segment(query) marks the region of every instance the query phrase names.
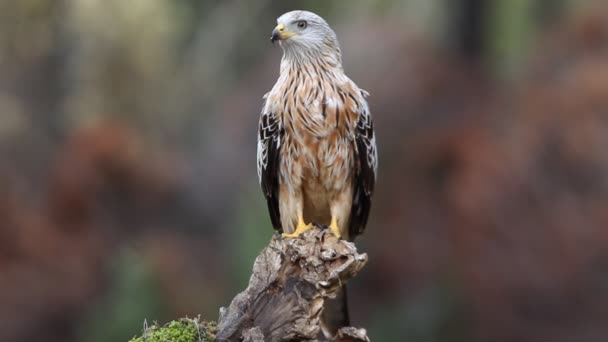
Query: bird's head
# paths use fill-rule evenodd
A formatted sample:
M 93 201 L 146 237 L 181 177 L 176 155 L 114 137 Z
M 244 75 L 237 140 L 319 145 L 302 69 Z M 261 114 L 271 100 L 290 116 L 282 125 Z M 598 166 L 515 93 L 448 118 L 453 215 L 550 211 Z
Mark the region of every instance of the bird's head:
M 271 42 L 278 41 L 285 53 L 296 55 L 293 57 L 300 57 L 317 53 L 334 54 L 339 58 L 340 52 L 338 41 L 334 32 L 323 18 L 316 14 L 308 11 L 296 10 L 281 15 L 277 20 L 277 25 L 272 32 Z

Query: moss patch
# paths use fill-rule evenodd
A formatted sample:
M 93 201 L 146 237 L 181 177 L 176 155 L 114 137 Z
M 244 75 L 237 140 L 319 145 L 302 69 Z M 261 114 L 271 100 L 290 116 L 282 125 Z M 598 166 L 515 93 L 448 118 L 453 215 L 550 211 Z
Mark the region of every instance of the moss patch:
M 129 342 L 211 342 L 215 340 L 215 335 L 217 331 L 217 326 L 215 322 L 201 322 L 198 318 L 192 319 L 184 318 L 174 321 L 172 321 L 161 327 L 156 324 L 146 328 L 142 336 L 131 339 Z

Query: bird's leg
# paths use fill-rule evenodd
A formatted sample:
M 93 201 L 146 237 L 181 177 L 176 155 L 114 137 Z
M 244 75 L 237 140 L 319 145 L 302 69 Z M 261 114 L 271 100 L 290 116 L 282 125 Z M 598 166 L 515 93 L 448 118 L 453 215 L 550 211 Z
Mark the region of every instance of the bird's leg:
M 341 237 L 340 230 L 338 226 L 336 217 L 334 216 L 332 216 L 331 223 L 329 226 L 330 231 L 338 238 L 340 238 Z
M 348 222 L 352 208 L 352 187 L 348 187 L 341 191 L 337 192 L 331 200 L 330 205 L 331 222 L 329 228 L 333 235 L 339 238 L 349 239 Z
M 302 193 L 298 191 L 299 192 L 294 192 L 291 198 L 293 209 L 294 209 L 298 219 L 297 225 L 295 229 L 292 233 L 284 233 L 283 237 L 289 238 L 293 238 L 297 237 L 301 234 L 311 229 L 312 227 L 312 223 L 308 224 L 304 223 L 303 206 L 303 198 Z
M 312 224 L 311 223 L 307 224 L 305 224 L 304 220 L 302 216 L 303 215 L 299 215 L 298 220 L 298 224 L 294 232 L 292 233 L 283 233 L 282 236 L 288 238 L 293 238 L 297 237 L 301 234 L 311 229 L 312 228 Z

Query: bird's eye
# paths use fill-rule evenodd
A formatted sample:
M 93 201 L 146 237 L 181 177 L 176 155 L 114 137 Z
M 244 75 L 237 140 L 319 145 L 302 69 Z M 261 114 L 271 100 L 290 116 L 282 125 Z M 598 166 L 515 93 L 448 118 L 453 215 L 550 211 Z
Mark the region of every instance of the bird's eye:
M 297 27 L 300 29 L 305 29 L 307 26 L 307 22 L 303 20 L 297 22 Z

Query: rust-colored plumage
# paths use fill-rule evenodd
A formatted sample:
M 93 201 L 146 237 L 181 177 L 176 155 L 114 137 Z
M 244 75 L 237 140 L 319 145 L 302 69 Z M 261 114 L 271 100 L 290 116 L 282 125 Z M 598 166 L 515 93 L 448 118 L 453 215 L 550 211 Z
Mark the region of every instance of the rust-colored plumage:
M 284 232 L 286 236 L 296 236 L 313 222 L 328 225 L 337 236 L 352 239 L 364 230 L 369 213 L 376 174 L 377 158 L 372 119 L 365 98 L 367 94 L 346 76 L 343 71 L 339 46 L 334 33 L 322 18 L 310 12 L 302 11 L 292 11 L 280 17 L 272 38 L 279 41 L 284 51 L 278 82 L 266 96 L 260 120 L 258 143 L 258 173 L 274 228 Z

